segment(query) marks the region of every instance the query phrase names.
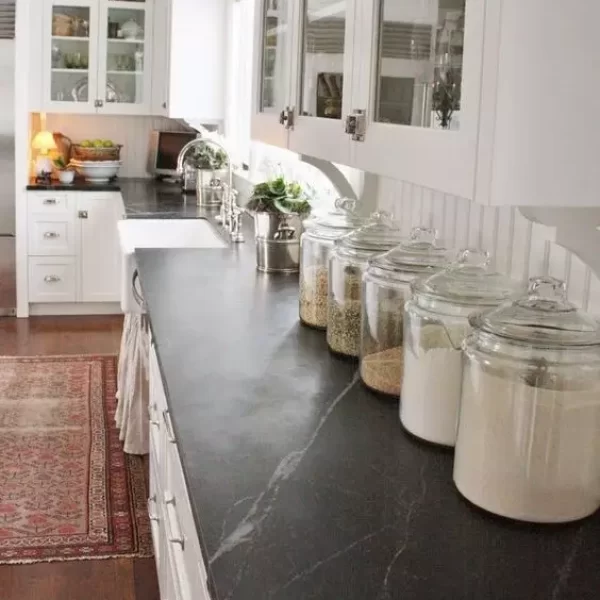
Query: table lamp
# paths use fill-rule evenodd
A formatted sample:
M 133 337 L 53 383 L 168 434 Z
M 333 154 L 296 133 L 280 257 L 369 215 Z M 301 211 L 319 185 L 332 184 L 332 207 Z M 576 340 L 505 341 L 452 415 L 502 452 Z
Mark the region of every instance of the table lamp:
M 39 151 L 35 164 L 35 171 L 36 177 L 48 177 L 52 170 L 52 163 L 49 156 L 49 151 L 52 150 L 57 149 L 52 133 L 43 129 L 35 135 L 32 142 L 32 148 Z

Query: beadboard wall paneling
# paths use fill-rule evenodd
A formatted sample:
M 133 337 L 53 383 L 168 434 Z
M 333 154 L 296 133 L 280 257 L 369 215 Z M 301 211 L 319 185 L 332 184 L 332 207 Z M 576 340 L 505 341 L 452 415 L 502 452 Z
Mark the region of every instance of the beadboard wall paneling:
M 422 225 L 436 228 L 447 245 L 457 248 L 468 246 L 474 246 L 486 249 L 491 253 L 496 268 L 519 280 L 525 280 L 533 275 L 548 274 L 567 281 L 569 300 L 583 309 L 600 316 L 600 280 L 580 258 L 555 242 L 554 229 L 528 220 L 514 207 L 485 207 L 467 200 L 411 184 L 386 178 L 380 178 L 378 209 L 388 211 L 401 221 L 402 229 L 407 235 L 413 226 Z
M 123 146 L 121 153 L 121 158 L 123 162 L 120 172 L 120 177 L 150 177 L 146 171 L 149 142 L 152 130 L 157 129 L 176 131 L 189 129 L 178 121 L 162 117 L 111 116 L 101 115 L 47 114 L 47 127 L 50 131 L 59 132 L 69 137 L 74 143 L 86 139 L 109 139 Z

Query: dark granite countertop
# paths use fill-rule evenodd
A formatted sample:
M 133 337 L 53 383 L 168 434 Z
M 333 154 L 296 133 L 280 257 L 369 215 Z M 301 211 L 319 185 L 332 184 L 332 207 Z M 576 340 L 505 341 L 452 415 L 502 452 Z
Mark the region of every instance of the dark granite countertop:
M 63 184 L 58 181 L 52 181 L 48 183 L 37 183 L 32 179 L 25 189 L 32 191 L 76 191 L 99 192 L 107 192 L 105 191 L 117 192 L 121 190 L 121 183 L 118 179 L 104 183 L 92 183 L 80 178 L 76 178 L 72 184 Z
M 212 593 L 221 600 L 497 600 L 585 600 L 599 597 L 600 585 L 600 514 L 580 523 L 561 526 L 534 526 L 506 521 L 477 510 L 461 498 L 452 483 L 452 453 L 413 440 L 400 428 L 397 405 L 377 398 L 357 381 L 356 366 L 329 355 L 323 333 L 299 326 L 297 312 L 298 278 L 257 273 L 250 235 L 247 243 L 222 250 L 141 250 L 136 252 L 141 280 L 193 509 L 212 581 Z

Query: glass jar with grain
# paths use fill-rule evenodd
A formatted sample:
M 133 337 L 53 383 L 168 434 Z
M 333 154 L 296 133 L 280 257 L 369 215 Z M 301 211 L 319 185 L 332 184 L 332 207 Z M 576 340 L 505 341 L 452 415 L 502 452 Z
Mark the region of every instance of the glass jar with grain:
M 335 210 L 322 216 L 317 216 L 306 220 L 303 225 L 305 230 L 301 237 L 299 317 L 302 323 L 314 328 L 325 330 L 327 326 L 328 280 L 328 273 L 329 255 L 336 239 L 359 227 L 366 222 L 366 218 L 361 218 L 354 213 L 355 201 L 347 198 L 339 198 L 335 204 Z
M 410 233 L 410 237 L 386 253 L 370 258 L 364 277 L 362 318 L 361 322 L 360 373 L 363 383 L 374 391 L 397 398 L 400 394 L 402 380 L 403 360 L 403 328 L 404 306 L 410 295 L 410 283 L 413 279 L 434 272 L 448 265 L 450 254 L 447 249 L 437 242 L 437 231 L 424 227 L 414 227 Z
M 551 523 L 574 521 L 592 514 L 600 507 L 600 322 L 567 301 L 565 283 L 550 277 L 532 278 L 526 295 L 468 319 L 473 330 L 463 343 L 464 359 L 463 379 L 453 475 L 455 484 L 462 495 L 474 504 L 497 515 L 528 522 Z
M 377 212 L 372 215 L 368 223 L 336 240 L 329 259 L 328 290 L 327 342 L 330 350 L 337 354 L 354 358 L 359 357 L 361 332 L 362 276 L 369 258 L 379 253 L 383 253 L 397 245 L 402 239 L 399 223 L 393 221 L 389 213 Z
M 492 308 L 521 292 L 524 286 L 493 270 L 489 253 L 479 249 L 463 249 L 449 267 L 430 276 L 414 280 L 411 284 L 412 297 L 405 307 L 403 346 L 404 350 L 404 363 L 401 392 L 400 419 L 405 429 L 415 436 L 430 442 L 454 447 L 462 383 L 462 343 L 470 329 L 468 317 L 475 312 Z

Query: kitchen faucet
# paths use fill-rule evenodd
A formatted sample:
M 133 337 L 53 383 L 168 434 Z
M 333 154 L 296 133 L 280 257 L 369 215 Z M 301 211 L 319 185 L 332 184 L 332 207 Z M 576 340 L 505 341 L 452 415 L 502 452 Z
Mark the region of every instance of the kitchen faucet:
M 211 139 L 203 138 L 197 138 L 185 144 L 178 155 L 176 168 L 178 174 L 183 174 L 184 161 L 189 151 L 197 147 L 204 145 L 212 146 L 223 152 L 226 157 L 228 169 L 227 183 L 217 180 L 210 186 L 223 191 L 219 217 L 215 218 L 221 223 L 223 227 L 230 235 L 231 240 L 237 243 L 244 242 L 244 238 L 241 228 L 241 216 L 244 212 L 236 203 L 237 192 L 233 187 L 233 173 L 230 156 L 226 149 L 220 144 Z

